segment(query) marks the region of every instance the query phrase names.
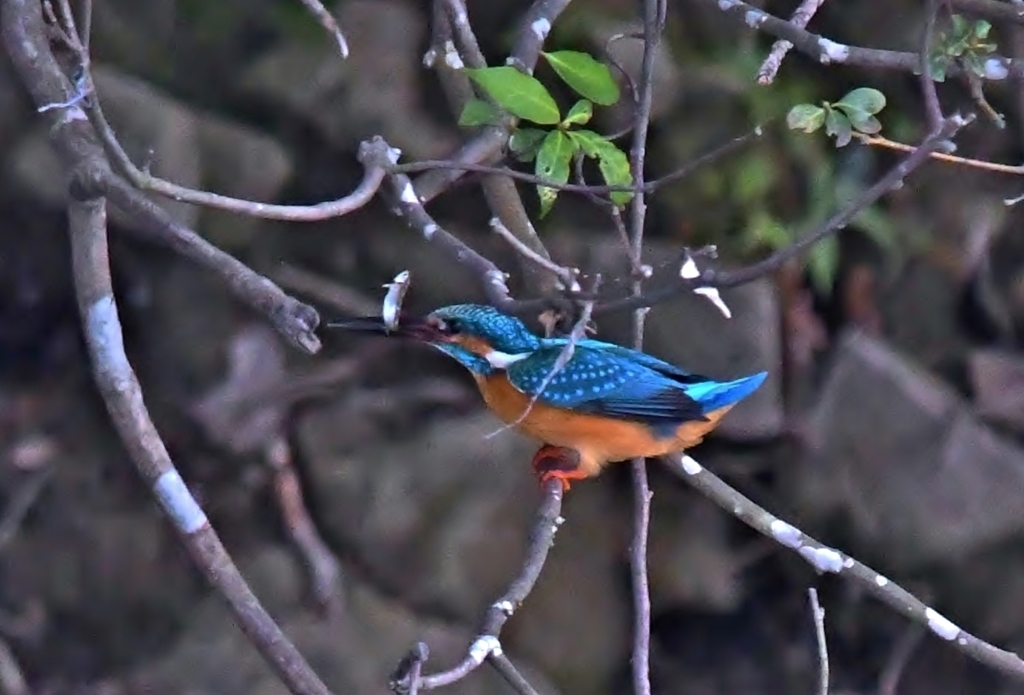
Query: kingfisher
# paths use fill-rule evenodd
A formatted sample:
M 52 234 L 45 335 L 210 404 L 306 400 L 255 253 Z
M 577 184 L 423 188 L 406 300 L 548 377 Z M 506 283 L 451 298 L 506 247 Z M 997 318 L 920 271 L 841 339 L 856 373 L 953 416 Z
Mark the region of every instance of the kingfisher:
M 331 327 L 385 334 L 421 341 L 445 353 L 470 371 L 488 408 L 504 423 L 543 443 L 531 463 L 542 483 L 557 478 L 567 491 L 572 481 L 597 476 L 608 463 L 677 452 L 698 445 L 734 405 L 755 391 L 766 380 L 766 371 L 726 382 L 694 374 L 638 350 L 592 339 L 576 340 L 568 362 L 561 357 L 571 339 L 563 337 L 541 338 L 530 331 L 521 320 L 484 304 L 459 304 L 442 307 L 423 317 L 404 318 L 394 326 L 378 316 L 332 323 Z

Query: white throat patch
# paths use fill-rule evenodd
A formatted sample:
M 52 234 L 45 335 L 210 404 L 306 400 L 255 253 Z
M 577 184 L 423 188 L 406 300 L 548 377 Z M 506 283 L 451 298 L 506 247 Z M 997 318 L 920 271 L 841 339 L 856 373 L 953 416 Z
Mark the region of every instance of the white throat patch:
M 495 350 L 491 350 L 483 356 L 492 367 L 499 369 L 505 369 L 513 363 L 520 361 L 528 357 L 533 353 L 527 352 L 528 353 L 510 354 Z

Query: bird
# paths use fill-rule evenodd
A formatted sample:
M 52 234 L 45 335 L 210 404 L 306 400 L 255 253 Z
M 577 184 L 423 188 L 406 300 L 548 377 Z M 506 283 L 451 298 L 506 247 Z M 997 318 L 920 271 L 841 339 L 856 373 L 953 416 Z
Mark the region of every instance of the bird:
M 520 319 L 485 304 L 458 304 L 441 307 L 422 317 L 401 317 L 397 324 L 377 316 L 330 323 L 328 327 L 370 332 L 416 340 L 438 349 L 469 370 L 488 408 L 503 422 L 542 443 L 531 464 L 542 484 L 557 479 L 567 491 L 573 482 L 597 476 L 610 463 L 683 451 L 700 443 L 734 405 L 754 392 L 768 376 L 765 371 L 728 381 L 719 381 L 687 371 L 641 351 L 589 338 L 574 340 L 570 337 L 538 337 Z M 569 361 L 562 356 L 571 340 L 573 344 Z

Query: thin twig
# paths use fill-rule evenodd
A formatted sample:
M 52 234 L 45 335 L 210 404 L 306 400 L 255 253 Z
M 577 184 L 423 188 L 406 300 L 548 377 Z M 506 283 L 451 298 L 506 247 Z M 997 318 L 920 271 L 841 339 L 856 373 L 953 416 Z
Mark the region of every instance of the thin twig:
M 892 70 L 913 74 L 920 67 L 920 55 L 918 51 L 897 51 L 868 48 L 839 43 L 804 30 L 743 0 L 693 0 L 711 11 L 720 12 L 739 28 L 758 31 L 791 42 L 796 49 L 823 64 L 840 64 L 866 68 Z M 986 63 L 984 79 L 999 81 L 1011 76 L 1018 78 L 1024 76 L 1024 64 L 993 54 Z M 951 65 L 947 72 L 950 76 L 964 74 L 964 70 L 957 65 Z
M 940 0 L 928 0 L 925 23 L 922 33 L 920 53 L 920 80 L 929 130 L 935 130 L 939 128 L 944 119 L 932 71 L 931 60 L 931 50 L 933 42 L 934 30 L 939 8 Z
M 918 147 L 877 181 L 825 222 L 815 225 L 798 236 L 797 241 L 773 253 L 761 261 L 739 269 L 729 270 L 706 269 L 697 280 L 687 280 L 680 278 L 678 282 L 647 292 L 640 296 L 633 296 L 622 299 L 601 302 L 594 311 L 598 314 L 655 305 L 685 291 L 691 291 L 699 287 L 716 287 L 721 288 L 739 286 L 774 272 L 790 259 L 798 256 L 823 239 L 845 227 L 857 214 L 903 182 L 907 176 L 928 160 L 934 152 L 974 119 L 955 115 L 946 119 L 939 130 L 930 134 Z
M 451 669 L 412 679 L 416 664 L 426 660 L 418 646 L 403 660 L 393 677 L 393 687 L 405 692 L 426 691 L 449 685 L 465 678 L 487 659 L 520 695 L 533 695 L 535 691 L 514 670 L 503 656 L 499 636 L 505 624 L 514 614 L 530 594 L 545 563 L 556 533 L 563 520 L 561 516 L 563 490 L 561 481 L 551 479 L 543 487 L 543 499 L 528 541 L 523 564 L 518 574 L 501 597 L 493 603 L 484 617 L 479 635 L 474 641 L 464 659 Z
M 51 50 L 46 27 L 38 4 L 24 0 L 0 3 L 3 40 L 17 74 L 39 110 L 56 104 L 61 106 L 43 111 L 50 140 L 81 199 L 104 196 L 127 217 L 123 229 L 165 246 L 213 271 L 223 279 L 236 297 L 255 310 L 265 315 L 291 344 L 313 354 L 319 349 L 321 343 L 315 333 L 320 318 L 314 309 L 284 294 L 277 286 L 242 263 L 214 246 L 190 229 L 179 224 L 161 207 L 112 172 L 95 133 L 77 99 L 77 86 L 70 85 Z
M 647 205 L 644 186 L 646 152 L 653 99 L 654 64 L 666 10 L 663 0 L 645 0 L 643 7 L 643 32 L 644 48 L 630 155 L 630 162 L 634 188 L 630 211 L 630 254 L 633 267 L 641 267 Z M 650 695 L 650 649 L 651 607 L 647 566 L 647 551 L 650 516 L 651 493 L 646 470 L 646 460 L 641 457 L 632 462 L 635 517 L 633 538 L 630 549 L 630 561 L 634 609 L 634 626 L 632 664 L 634 695 Z M 632 327 L 633 348 L 642 349 L 647 308 L 639 307 L 633 312 Z M 642 280 L 635 279 L 632 288 L 633 296 L 642 296 Z
M 1013 175 L 1024 175 L 1024 165 L 1010 165 L 976 159 L 961 157 L 941 152 L 931 152 L 929 156 L 935 160 L 942 161 L 988 171 Z M 905 152 L 913 152 L 917 149 L 915 146 L 891 140 L 882 136 L 871 136 L 855 133 L 854 137 L 863 144 L 870 146 L 875 146 Z
M 490 220 L 489 227 L 501 237 L 519 254 L 530 262 L 551 272 L 562 282 L 564 288 L 571 289 L 575 282 L 575 278 L 579 271 L 578 269 L 561 266 L 536 252 L 517 237 L 505 226 L 499 218 L 495 217 Z
M 268 445 L 266 457 L 274 473 L 274 492 L 285 528 L 303 559 L 309 571 L 313 598 L 329 617 L 338 617 L 342 609 L 341 567 L 337 558 L 323 540 L 306 507 L 299 479 L 295 469 L 290 445 L 284 436 L 278 436 Z
M 324 6 L 319 0 L 300 0 L 305 7 L 311 12 L 318 21 L 327 31 L 333 35 L 338 45 L 340 54 L 343 59 L 348 57 L 349 53 L 349 48 L 345 37 L 335 18 Z
M 967 632 L 891 580 L 844 553 L 817 540 L 769 512 L 727 484 L 686 454 L 661 457 L 670 470 L 714 503 L 753 529 L 798 554 L 818 572 L 836 574 L 862 588 L 898 613 L 921 625 L 968 657 L 1018 681 L 1024 682 L 1024 661 L 1014 653 L 1001 649 Z
M 830 669 L 825 627 L 825 612 L 820 604 L 816 588 L 812 587 L 808 589 L 809 601 L 815 633 L 818 651 L 819 671 L 819 682 L 818 695 L 828 695 L 830 684 Z
M 223 210 L 261 219 L 308 222 L 324 220 L 343 216 L 363 207 L 374 197 L 383 182 L 385 173 L 383 169 L 371 166 L 365 168 L 362 180 L 351 193 L 339 199 L 307 205 L 281 205 L 236 198 L 211 192 L 184 187 L 153 175 L 135 165 L 122 147 L 104 114 L 98 96 L 94 93 L 86 104 L 86 111 L 106 153 L 117 170 L 139 189 L 155 192 L 177 201 Z
M 147 411 L 139 383 L 124 351 L 123 337 L 112 287 L 107 242 L 106 202 L 99 198 L 87 201 L 72 201 L 69 205 L 69 235 L 71 242 L 74 283 L 85 336 L 92 362 L 94 376 L 111 418 L 134 464 L 196 563 L 207 579 L 226 600 L 239 626 L 294 695 L 329 695 L 329 691 L 262 606 L 237 569 L 205 515 L 177 471 Z
M 786 55 L 793 47 L 792 43 L 783 39 L 774 43 L 768 56 L 759 69 L 756 76 L 757 82 L 762 85 L 768 85 L 773 82 L 782 62 Z M 825 0 L 803 0 L 794 12 L 789 21 L 793 25 L 801 29 L 805 28 Z

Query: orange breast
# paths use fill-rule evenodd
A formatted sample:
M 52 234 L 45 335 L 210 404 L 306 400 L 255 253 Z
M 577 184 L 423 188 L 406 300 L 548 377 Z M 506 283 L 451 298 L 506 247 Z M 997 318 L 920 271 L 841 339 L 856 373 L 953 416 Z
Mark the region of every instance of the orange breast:
M 699 443 L 718 423 L 731 406 L 708 413 L 706 421 L 683 423 L 671 438 L 657 439 L 650 428 L 641 423 L 589 414 L 580 413 L 546 404 L 539 401 L 529 406 L 530 397 L 513 388 L 504 371 L 487 377 L 476 375 L 476 380 L 485 402 L 500 419 L 525 433 L 547 444 L 575 449 L 580 453 L 582 466 L 589 475 L 595 475 L 606 463 L 639 457 L 657 456 L 686 449 Z

